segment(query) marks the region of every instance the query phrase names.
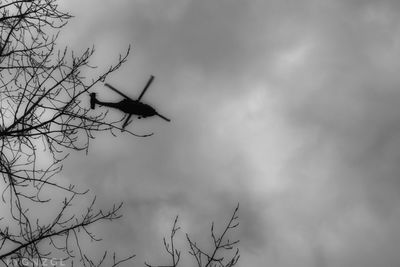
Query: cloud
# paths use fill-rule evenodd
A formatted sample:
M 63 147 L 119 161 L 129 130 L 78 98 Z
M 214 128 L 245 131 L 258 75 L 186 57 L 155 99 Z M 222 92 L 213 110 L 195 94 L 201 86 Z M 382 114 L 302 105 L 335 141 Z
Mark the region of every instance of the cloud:
M 276 229 L 284 231 L 277 238 L 281 243 L 289 233 L 303 241 L 288 239 L 285 245 L 292 246 L 299 242 L 299 246 L 311 249 L 301 253 L 300 248 L 293 247 L 294 253 L 300 253 L 305 259 L 304 266 L 373 266 L 380 264 L 391 266 L 399 261 L 396 253 L 388 252 L 400 242 L 397 236 L 384 240 L 388 232 L 397 232 L 395 228 L 388 230 L 387 225 L 391 225 L 398 221 L 398 182 L 399 170 L 397 166 L 399 137 L 397 104 L 400 99 L 397 88 L 399 84 L 398 76 L 394 71 L 397 67 L 397 60 L 392 56 L 396 54 L 397 38 L 392 32 L 397 30 L 398 21 L 393 15 L 399 7 L 396 3 L 384 2 L 377 4 L 371 2 L 358 5 L 330 2 L 330 9 L 320 9 L 313 19 L 312 49 L 303 54 L 302 66 L 293 70 L 293 64 L 271 74 L 280 90 L 282 103 L 285 107 L 289 124 L 295 127 L 304 141 L 302 147 L 287 164 L 286 171 L 292 182 L 277 206 L 285 211 L 273 212 L 275 220 L 282 215 L 283 225 L 279 219 Z M 282 51 L 282 56 L 290 55 L 290 51 Z M 316 262 L 308 262 L 313 257 Z M 367 240 L 379 240 L 372 243 Z
M 172 118 L 171 125 L 155 120 L 135 122 L 131 127 L 140 132 L 154 131 L 156 135 L 148 139 L 139 139 L 123 136 L 112 139 L 100 135 L 93 143 L 89 157 L 72 159 L 66 173 L 78 182 L 91 188 L 103 199 L 101 205 L 122 199 L 126 201 L 126 215 L 113 238 L 112 229 L 105 230 L 114 244 L 122 243 L 133 247 L 147 259 L 162 249 L 160 241 L 175 214 L 180 214 L 184 229 L 203 239 L 211 220 L 222 222 L 236 203 L 241 202 L 239 237 L 242 241 L 242 266 L 272 265 L 278 266 L 395 266 L 400 261 L 395 250 L 400 241 L 397 226 L 399 218 L 399 122 L 398 109 L 400 77 L 397 73 L 399 49 L 399 3 L 395 1 L 219 1 L 182 1 L 167 4 L 163 1 L 103 1 L 101 5 L 84 2 L 93 11 L 88 16 L 79 2 L 69 4 L 76 16 L 70 41 L 76 46 L 97 44 L 99 54 L 96 61 L 105 64 L 130 42 L 135 46 L 130 61 L 117 73 L 110 77 L 110 82 L 134 95 L 150 74 L 156 74 L 156 82 L 145 98 Z M 106 94 L 103 89 L 97 88 L 102 95 Z

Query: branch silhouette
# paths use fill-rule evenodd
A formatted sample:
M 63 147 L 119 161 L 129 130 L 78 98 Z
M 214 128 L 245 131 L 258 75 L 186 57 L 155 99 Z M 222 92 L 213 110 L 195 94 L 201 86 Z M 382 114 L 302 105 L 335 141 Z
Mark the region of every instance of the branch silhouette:
M 88 227 L 100 221 L 112 221 L 120 218 L 121 203 L 107 210 L 95 210 L 95 201 L 88 203 L 86 211 L 78 213 L 76 207 L 88 190 L 78 190 L 75 185 L 62 183 L 57 177 L 62 170 L 62 163 L 72 150 L 88 151 L 90 139 L 94 138 L 94 133 L 106 131 L 114 135 L 116 130 L 120 130 L 120 120 L 111 120 L 106 112 L 93 112 L 88 105 L 90 90 L 120 68 L 126 61 L 130 51 L 130 47 L 104 72 L 89 80 L 82 74 L 93 67 L 88 64 L 96 49 L 90 47 L 78 55 L 67 48 L 59 50 L 57 44 L 59 33 L 72 16 L 68 13 L 61 11 L 56 0 L 45 0 L 17 1 L 7 0 L 0 3 L 0 173 L 2 179 L 1 201 L 10 208 L 8 214 L 2 213 L 0 220 L 0 260 L 7 266 L 9 261 L 21 263 L 22 259 L 44 259 L 55 255 L 71 262 L 79 262 L 85 266 L 100 266 L 107 258 L 101 259 L 96 265 L 80 245 L 82 239 L 98 240 Z M 59 202 L 52 195 L 64 196 L 59 212 L 55 211 L 51 219 L 37 218 L 35 211 L 50 203 L 53 211 Z M 133 255 L 117 260 L 115 254 L 104 253 L 116 266 L 128 259 L 132 259 Z M 50 155 L 50 161 L 44 164 L 42 159 L 43 155 Z M 140 137 L 149 135 L 139 135 L 126 130 L 130 134 Z
M 186 239 L 190 248 L 189 253 L 195 260 L 198 267 L 216 266 L 221 267 L 231 267 L 237 264 L 240 257 L 238 245 L 239 244 L 239 240 L 230 241 L 227 237 L 228 232 L 234 230 L 239 226 L 238 217 L 239 204 L 238 204 L 223 231 L 217 238 L 214 228 L 214 223 L 212 223 L 211 230 L 211 237 L 213 241 L 211 252 L 207 252 L 203 249 L 186 233 Z M 165 237 L 163 240 L 165 250 L 170 256 L 171 260 L 171 264 L 167 265 L 151 265 L 145 262 L 145 266 L 150 267 L 177 267 L 181 258 L 181 251 L 176 248 L 175 243 L 176 234 L 181 228 L 177 225 L 178 217 L 176 215 L 168 242 Z M 235 248 L 233 255 L 228 255 L 228 260 L 226 260 L 226 253 Z

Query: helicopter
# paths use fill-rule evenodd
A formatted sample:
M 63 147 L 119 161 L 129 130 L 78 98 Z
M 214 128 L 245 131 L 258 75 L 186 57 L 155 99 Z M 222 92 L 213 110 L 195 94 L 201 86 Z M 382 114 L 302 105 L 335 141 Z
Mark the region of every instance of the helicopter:
M 125 98 L 119 102 L 105 102 L 101 101 L 96 98 L 96 93 L 90 93 L 90 103 L 91 109 L 94 109 L 96 104 L 110 107 L 115 108 L 120 110 L 128 115 L 126 119 L 123 124 L 122 129 L 124 129 L 130 122 L 132 115 L 137 115 L 138 119 L 145 118 L 153 116 L 157 116 L 169 122 L 171 120 L 160 114 L 151 106 L 140 101 L 143 96 L 153 81 L 155 76 L 151 75 L 151 76 L 138 98 L 135 101 L 106 82 L 104 85 Z

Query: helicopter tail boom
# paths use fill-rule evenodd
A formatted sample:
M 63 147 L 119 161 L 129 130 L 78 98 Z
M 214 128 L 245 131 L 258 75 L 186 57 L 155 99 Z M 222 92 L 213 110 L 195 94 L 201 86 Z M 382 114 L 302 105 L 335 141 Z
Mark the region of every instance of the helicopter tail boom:
M 94 109 L 95 107 L 95 105 L 97 101 L 96 97 L 96 93 L 90 93 L 90 103 L 91 109 Z

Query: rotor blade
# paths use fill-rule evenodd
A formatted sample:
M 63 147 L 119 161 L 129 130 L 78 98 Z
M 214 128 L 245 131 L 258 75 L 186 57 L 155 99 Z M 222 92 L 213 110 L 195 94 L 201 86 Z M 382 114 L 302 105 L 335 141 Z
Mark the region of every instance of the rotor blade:
M 158 116 L 166 121 L 170 122 L 170 119 L 169 119 L 162 115 L 158 113 L 156 115 Z
M 124 97 L 133 101 L 132 99 L 118 90 L 109 84 L 105 83 L 104 85 L 110 88 L 110 89 Z
M 131 119 L 132 114 L 129 114 L 123 124 L 122 128 L 124 131 L 125 127 L 129 124 L 130 117 Z
M 154 77 L 152 74 L 151 76 L 143 90 L 137 100 L 140 101 L 140 100 L 143 96 L 148 88 L 152 82 L 154 78 Z

